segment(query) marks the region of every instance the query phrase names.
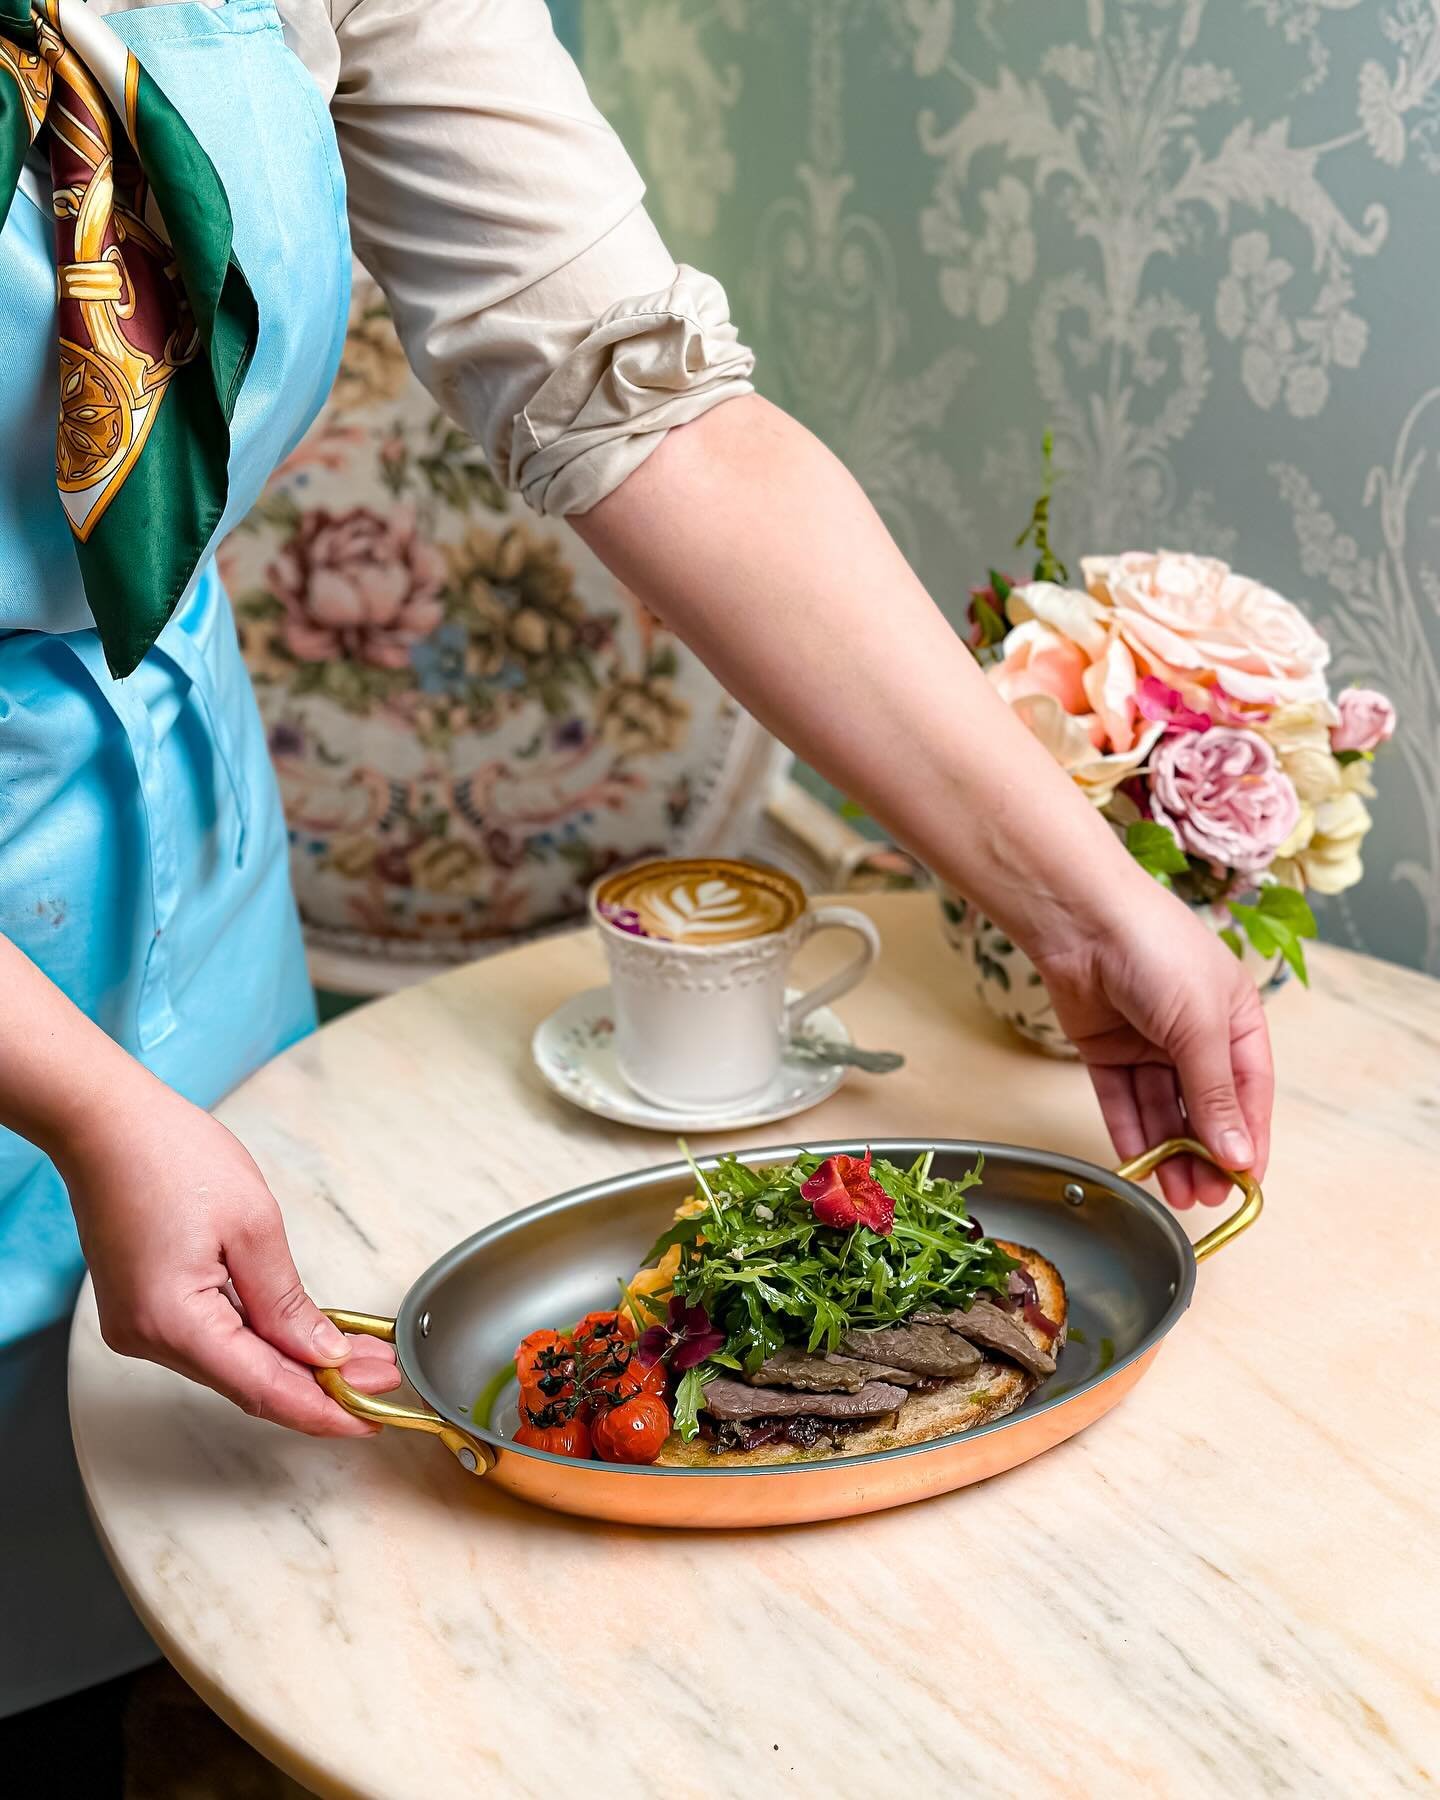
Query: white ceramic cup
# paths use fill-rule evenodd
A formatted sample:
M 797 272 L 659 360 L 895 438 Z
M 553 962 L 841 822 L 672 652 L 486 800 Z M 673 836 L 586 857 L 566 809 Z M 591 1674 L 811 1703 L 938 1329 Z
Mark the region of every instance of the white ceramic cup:
M 605 880 L 590 893 L 590 910 L 609 962 L 618 1066 L 637 1095 L 656 1105 L 692 1115 L 720 1117 L 764 1093 L 778 1077 L 786 1043 L 803 1019 L 856 986 L 880 951 L 879 933 L 867 915 L 845 905 L 810 906 L 798 884 L 768 868 L 765 876 L 792 886 L 800 911 L 782 927 L 726 943 L 679 942 L 626 930 L 600 909 Z M 787 979 L 795 954 L 817 931 L 842 928 L 859 939 L 857 952 L 842 968 L 797 999 L 786 1001 Z M 680 881 L 693 871 L 714 890 L 726 871 L 761 867 L 708 859 L 662 865 Z

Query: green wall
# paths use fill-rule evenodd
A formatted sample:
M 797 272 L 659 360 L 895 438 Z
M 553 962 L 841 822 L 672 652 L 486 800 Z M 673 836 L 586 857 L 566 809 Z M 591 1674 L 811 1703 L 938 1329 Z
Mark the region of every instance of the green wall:
M 647 173 L 651 208 L 677 256 L 718 274 L 760 359 L 760 386 L 822 434 L 854 470 L 951 616 L 988 563 L 1007 564 L 1036 483 L 1040 433 L 1054 427 L 1063 481 L 1056 515 L 1060 542 L 1082 550 L 1167 546 L 1219 553 L 1302 603 L 1328 633 L 1340 678 L 1382 686 L 1400 705 L 1403 730 L 1382 763 L 1365 882 L 1325 910 L 1328 935 L 1440 973 L 1440 482 L 1440 372 L 1433 295 L 1440 263 L 1440 5 L 1408 0 L 578 0 L 579 52 L 593 91 Z

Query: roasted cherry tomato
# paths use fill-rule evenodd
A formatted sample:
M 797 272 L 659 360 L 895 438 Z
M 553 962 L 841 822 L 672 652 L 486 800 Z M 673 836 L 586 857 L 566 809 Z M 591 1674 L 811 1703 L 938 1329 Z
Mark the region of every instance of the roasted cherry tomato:
M 565 1456 L 588 1460 L 591 1455 L 592 1447 L 589 1425 L 577 1414 L 566 1418 L 562 1407 L 548 1406 L 533 1409 L 522 1403 L 520 1425 L 515 1432 L 514 1441 L 519 1444 Z
M 543 1377 L 534 1384 L 521 1386 L 520 1393 L 522 1403 L 531 1409 L 537 1411 L 551 1404 L 570 1400 L 575 1392 L 575 1382 L 556 1373 Z
M 605 1461 L 635 1464 L 649 1464 L 655 1461 L 671 1429 L 670 1413 L 664 1402 L 652 1394 L 640 1393 L 597 1414 L 591 1425 L 591 1435 L 596 1453 Z
M 610 1310 L 593 1312 L 587 1315 L 575 1326 L 571 1335 L 578 1351 L 586 1355 L 595 1355 L 608 1348 L 631 1342 L 637 1337 L 636 1328 L 629 1315 Z
M 573 1381 L 575 1370 L 573 1345 L 568 1337 L 555 1331 L 541 1330 L 529 1334 L 518 1347 L 515 1358 L 516 1374 L 523 1390 L 544 1391 L 547 1402 L 561 1397 L 558 1386 L 552 1393 L 541 1387 L 542 1381 L 549 1387 L 555 1387 L 555 1382 Z
M 666 1393 L 667 1373 L 663 1364 L 658 1362 L 648 1367 L 643 1366 L 633 1354 L 624 1369 L 617 1374 L 603 1374 L 597 1378 L 596 1385 L 600 1392 L 615 1396 L 622 1400 L 641 1394 L 647 1394 L 663 1399 Z

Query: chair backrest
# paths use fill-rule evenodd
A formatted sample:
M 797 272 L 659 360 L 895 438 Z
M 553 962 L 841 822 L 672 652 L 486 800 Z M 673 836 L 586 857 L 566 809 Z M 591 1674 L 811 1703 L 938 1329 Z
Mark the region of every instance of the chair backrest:
M 638 856 L 740 848 L 784 761 L 775 744 L 560 522 L 536 519 L 499 486 L 475 444 L 445 417 L 409 373 L 379 290 L 358 271 L 343 365 L 328 407 L 220 554 L 279 778 L 291 837 L 294 881 L 312 950 L 403 963 L 466 958 L 489 942 L 580 916 L 588 884 L 612 865 Z

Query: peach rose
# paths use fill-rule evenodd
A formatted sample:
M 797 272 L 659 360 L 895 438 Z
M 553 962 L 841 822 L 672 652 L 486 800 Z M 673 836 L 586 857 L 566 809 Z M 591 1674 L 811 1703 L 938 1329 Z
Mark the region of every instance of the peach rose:
M 1139 675 L 1132 653 L 1123 640 L 1116 636 L 1107 643 L 1104 654 L 1085 671 L 1084 689 L 1093 711 L 1100 722 L 1109 748 L 1118 753 L 1130 752 L 1137 739 L 1137 726 L 1142 726 L 1137 697 Z
M 1269 707 L 1324 699 L 1329 647 L 1299 609 L 1278 594 L 1215 559 L 1185 554 L 1128 552 L 1121 555 L 1085 558 L 1082 567 L 1089 595 L 1109 614 L 1109 623 L 1130 648 L 1143 672 L 1155 674 L 1191 699 L 1216 685 L 1242 705 Z
M 988 673 L 993 685 L 1009 705 L 1027 696 L 1049 695 L 1068 713 L 1075 715 L 1089 712 L 1084 680 L 1090 662 L 1081 647 L 1037 619 L 1031 619 L 1013 628 L 1003 640 L 1003 660 L 990 665 Z
M 1065 687 L 1044 679 L 1034 682 L 1000 680 L 997 684 L 1011 702 L 1022 693 L 1050 692 L 1072 715 L 1085 717 L 1096 747 L 1126 754 L 1135 743 L 1140 720 L 1137 696 L 1139 674 L 1131 651 L 1108 622 L 1104 609 L 1089 594 L 1044 582 L 1033 582 L 1012 592 L 1009 611 L 1018 622 L 1010 637 L 1020 639 L 1025 655 L 1033 655 L 1029 645 L 1043 641 L 1048 647 L 1046 660 L 1050 669 L 1064 668 L 1068 679 Z M 1067 647 L 1063 655 L 1051 645 L 1057 637 Z M 1011 643 L 1007 637 L 1005 651 L 1008 663 Z M 1043 639 L 1030 633 L 1047 633 Z
M 271 589 L 285 606 L 282 640 L 292 655 L 304 662 L 352 660 L 395 671 L 408 667 L 411 647 L 434 632 L 444 618 L 440 594 L 446 567 L 439 551 L 419 537 L 412 511 L 400 507 L 385 516 L 363 505 L 335 515 L 322 508 L 303 512 L 294 532 L 265 571 Z

